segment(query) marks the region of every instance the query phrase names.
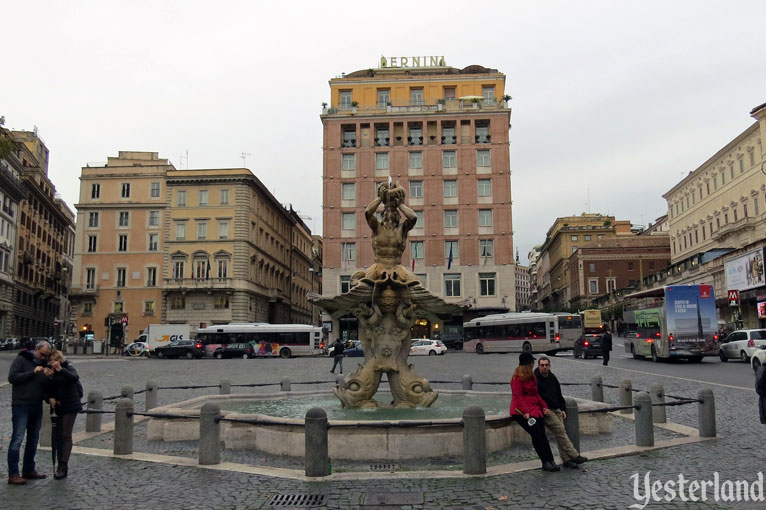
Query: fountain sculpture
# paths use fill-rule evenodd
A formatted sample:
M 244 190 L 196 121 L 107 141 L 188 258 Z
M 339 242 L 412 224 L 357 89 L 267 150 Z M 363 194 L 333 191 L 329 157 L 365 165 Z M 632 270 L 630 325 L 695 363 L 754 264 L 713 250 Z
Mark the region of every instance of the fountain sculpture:
M 336 318 L 350 313 L 357 317 L 359 324 L 359 334 L 364 353 L 364 361 L 357 370 L 347 376 L 343 386 L 333 390 L 343 407 L 377 407 L 378 403 L 374 400 L 383 373 L 387 374 L 394 407 L 428 407 L 438 398 L 438 393 L 431 389 L 428 380 L 417 375 L 407 360 L 410 346 L 410 329 L 417 317 L 438 318 L 461 312 L 463 305 L 448 303 L 430 293 L 413 273 L 401 265 L 401 258 L 406 246 L 407 234 L 415 225 L 417 218 L 414 212 L 404 204 L 405 193 L 403 188 L 390 180 L 377 188 L 377 198 L 366 207 L 365 216 L 372 233 L 372 243 L 375 263 L 366 269 L 353 274 L 349 292 L 330 298 L 311 296 L 312 300 L 326 312 Z M 381 217 L 377 218 L 377 211 L 382 203 L 383 209 Z

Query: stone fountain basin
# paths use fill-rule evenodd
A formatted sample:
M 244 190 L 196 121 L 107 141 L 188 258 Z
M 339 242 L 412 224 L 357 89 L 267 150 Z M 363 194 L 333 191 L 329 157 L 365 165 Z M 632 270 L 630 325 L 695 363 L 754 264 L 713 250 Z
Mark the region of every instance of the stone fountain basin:
M 428 426 L 401 428 L 386 428 L 372 427 L 369 420 L 330 420 L 328 443 L 330 457 L 353 460 L 398 460 L 453 456 L 463 456 L 463 427 L 459 416 L 454 418 L 421 420 L 433 424 Z M 261 414 L 246 414 L 222 409 L 221 415 L 226 417 L 265 420 L 268 424 L 259 425 L 221 421 L 221 440 L 225 449 L 256 449 L 270 454 L 303 457 L 305 452 L 304 423 L 303 418 L 283 418 Z M 151 418 L 147 427 L 148 440 L 181 441 L 199 439 L 199 415 L 201 406 L 211 401 L 223 405 L 227 401 L 249 401 L 301 397 L 326 396 L 329 391 L 292 391 L 260 395 L 246 394 L 214 395 L 203 396 L 151 410 L 155 413 L 163 413 L 189 415 L 189 420 Z M 486 425 L 488 452 L 506 449 L 515 444 L 531 444 L 530 436 L 516 423 L 490 423 Z M 580 435 L 595 435 L 612 432 L 612 417 L 607 413 L 579 414 Z M 440 399 L 451 395 L 496 396 L 510 403 L 510 393 L 486 392 L 455 390 L 439 390 Z M 605 403 L 579 399 L 575 399 L 580 410 L 609 407 Z M 506 414 L 486 415 L 486 419 L 507 416 Z M 398 420 L 380 420 L 394 423 Z M 419 420 L 408 419 L 403 421 L 411 422 Z M 352 426 L 333 427 L 340 424 Z

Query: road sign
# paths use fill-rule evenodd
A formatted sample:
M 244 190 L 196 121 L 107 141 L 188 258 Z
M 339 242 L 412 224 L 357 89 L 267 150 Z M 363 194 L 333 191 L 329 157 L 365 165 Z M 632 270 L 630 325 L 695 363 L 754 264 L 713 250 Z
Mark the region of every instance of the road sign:
M 728 296 L 729 306 L 738 306 L 739 304 L 739 290 L 728 290 Z
M 120 318 L 120 321 L 123 326 L 128 324 L 128 316 L 124 315 Z

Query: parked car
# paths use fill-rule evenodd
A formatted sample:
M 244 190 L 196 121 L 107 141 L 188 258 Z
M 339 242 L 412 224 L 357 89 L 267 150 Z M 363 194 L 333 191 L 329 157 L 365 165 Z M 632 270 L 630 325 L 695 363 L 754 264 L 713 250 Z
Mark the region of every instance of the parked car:
M 344 356 L 351 357 L 363 357 L 364 353 L 362 348 L 361 341 L 353 341 L 353 347 L 344 349 Z
M 202 343 L 196 342 L 189 340 L 180 340 L 166 345 L 155 348 L 154 353 L 160 358 L 175 358 L 184 357 L 188 359 L 196 358 L 198 359 L 204 357 L 204 349 Z
M 587 334 L 583 334 L 574 342 L 573 353 L 574 358 L 582 358 L 586 359 L 591 358 L 595 358 L 599 356 L 603 356 L 602 346 L 601 342 L 602 338 L 602 334 L 591 333 Z
M 442 335 L 439 339 L 448 349 L 451 348 L 457 350 L 462 350 L 463 346 L 463 337 L 461 334 L 447 333 Z
M 8 338 L 10 339 L 0 339 L 0 350 L 10 350 L 13 344 L 13 343 L 12 339 Z
M 719 347 L 719 356 L 722 362 L 726 362 L 729 359 L 739 359 L 744 362 L 748 362 L 753 354 L 762 346 L 766 346 L 766 329 L 749 329 L 745 330 L 738 330 L 731 333 L 724 339 Z
M 442 355 L 447 352 L 447 348 L 440 340 L 417 339 L 413 339 L 411 345 L 409 355 Z
M 766 347 L 762 347 L 754 352 L 751 357 L 751 366 L 756 373 L 758 369 L 761 365 L 766 364 Z
M 144 356 L 148 357 L 150 353 L 149 346 L 144 342 L 133 342 L 128 344 L 123 351 L 123 356 L 130 356 L 135 357 Z
M 213 356 L 218 359 L 242 358 L 247 359 L 255 357 L 255 350 L 252 344 L 248 343 L 234 343 L 219 347 L 213 352 Z

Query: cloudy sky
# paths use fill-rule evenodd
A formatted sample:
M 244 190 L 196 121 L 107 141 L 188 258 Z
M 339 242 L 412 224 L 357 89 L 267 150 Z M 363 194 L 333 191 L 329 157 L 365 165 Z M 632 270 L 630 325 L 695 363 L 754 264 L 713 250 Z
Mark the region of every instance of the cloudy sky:
M 145 1 L 69 1 L 7 2 L 3 7 L 3 55 L 0 59 L 0 110 L 9 129 L 32 130 L 35 126 L 51 151 L 50 176 L 62 196 L 72 208 L 77 201 L 80 168 L 88 163 L 102 163 L 122 150 L 155 151 L 179 168 L 241 167 L 246 152 L 246 164 L 279 198 L 312 218 L 305 223 L 321 234 L 321 102 L 329 100 L 330 77 L 376 66 L 380 56 L 443 55 L 448 65 L 460 68 L 473 64 L 496 68 L 507 75 L 506 93 L 512 95 L 511 163 L 515 244 L 524 263 L 529 248 L 544 241 L 545 233 L 556 217 L 589 211 L 606 213 L 644 225 L 666 212 L 661 195 L 752 123 L 748 111 L 766 101 L 766 1 L 506 1 L 480 5 L 462 2 L 273 2 Z

